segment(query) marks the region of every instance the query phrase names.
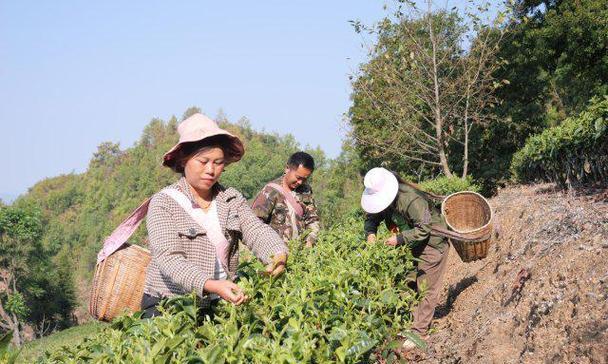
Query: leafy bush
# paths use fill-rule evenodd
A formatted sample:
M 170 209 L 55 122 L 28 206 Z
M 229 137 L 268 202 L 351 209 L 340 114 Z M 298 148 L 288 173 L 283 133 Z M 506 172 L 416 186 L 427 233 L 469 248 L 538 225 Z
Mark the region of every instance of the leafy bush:
M 441 195 L 448 195 L 456 192 L 465 191 L 470 191 L 479 192 L 481 187 L 473 183 L 472 179 L 468 177 L 464 179 L 456 177 L 450 178 L 443 176 L 430 180 L 425 181 L 419 184 L 425 191 L 430 192 Z
M 53 353 L 49 353 L 39 362 L 68 363 L 85 361 L 104 362 L 222 363 L 250 362 L 257 363 L 284 363 L 371 362 L 394 355 L 387 349 L 395 344 L 386 340 L 407 327 L 411 320 L 410 308 L 416 301 L 416 294 L 406 286 L 406 273 L 413 269 L 412 257 L 407 247 L 391 248 L 382 244 L 366 245 L 358 238 L 362 221 L 350 219 L 323 232 L 315 249 L 301 250 L 293 243 L 288 270 L 282 277 L 274 280 L 262 277 L 257 272 L 264 268 L 259 262 L 245 259 L 240 266 L 240 284 L 252 298 L 248 304 L 236 307 L 224 302 L 220 303 L 213 321 L 206 320 L 202 325 L 196 323 L 202 319 L 196 313 L 194 295 L 170 299 L 164 303 L 165 315 L 152 319 L 140 320 L 137 315 L 118 319 L 100 334 L 75 347 L 65 347 Z
M 512 172 L 517 180 L 521 182 L 527 182 L 540 181 L 555 182 L 562 186 L 598 182 L 605 182 L 608 177 L 608 96 L 601 99 L 597 98 L 592 99 L 587 109 L 576 117 L 568 118 L 560 125 L 546 130 L 542 133 L 528 139 L 525 146 L 514 155 L 511 167 Z

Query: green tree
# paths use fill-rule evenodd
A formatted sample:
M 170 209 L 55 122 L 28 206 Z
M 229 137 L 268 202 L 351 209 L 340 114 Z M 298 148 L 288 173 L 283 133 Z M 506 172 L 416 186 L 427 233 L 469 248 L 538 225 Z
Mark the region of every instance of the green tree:
M 24 295 L 24 289 L 31 288 L 31 282 L 28 282 L 28 276 L 39 262 L 40 258 L 42 226 L 39 213 L 35 211 L 30 211 L 9 207 L 2 207 L 0 212 L 0 327 L 5 331 L 13 331 L 13 344 L 20 347 L 22 343 L 21 331 L 26 318 L 29 312 Z
M 271 134 L 255 132 L 249 123 L 246 119 L 241 119 L 237 125 L 228 126 L 227 128 L 241 137 L 245 145 L 246 152 L 242 160 L 237 163 L 228 166 L 222 176 L 221 182 L 225 185 L 235 187 L 248 199 L 254 198 L 257 194 L 266 183 L 282 175 L 288 158 L 291 154 L 298 150 L 299 146 L 294 137 L 290 135 L 282 136 Z
M 202 109 L 198 107 L 194 106 L 190 107 L 182 114 L 182 121 L 186 119 L 194 114 L 198 113 L 202 113 Z
M 478 13 L 468 12 L 460 13 L 454 9 L 434 11 L 430 1 L 425 12 L 408 2 L 403 6 L 400 1 L 396 11 L 373 27 L 365 27 L 356 21 L 355 30 L 369 32 L 378 39 L 370 51 L 370 61 L 363 65 L 353 84 L 353 105 L 349 112 L 353 138 L 364 162 L 372 161 L 409 174 L 420 169 L 433 173 L 437 170 L 449 177 L 458 172 L 464 179 L 469 173 L 470 148 L 473 129 L 486 124 L 492 117 L 491 109 L 497 102 L 494 91 L 505 82 L 492 76 L 501 63 L 497 55 L 498 47 L 507 29 L 500 26 L 505 18 L 501 12 L 494 20 L 485 20 L 486 4 L 481 4 Z
M 358 210 L 360 195 L 363 184 L 361 175 L 363 171 L 359 157 L 354 147 L 352 140 L 347 139 L 343 142 L 341 154 L 335 159 L 328 161 L 326 166 L 317 170 L 314 175 L 312 185 L 319 211 L 319 214 L 324 227 L 328 228 L 342 221 L 344 216 Z
M 521 42 L 512 45 L 531 57 L 527 59 L 516 59 L 521 62 L 513 62 L 513 67 L 521 68 L 526 65 L 536 66 L 539 70 L 539 77 L 531 81 L 539 83 L 542 88 L 541 109 L 549 127 L 558 124 L 566 118 L 582 111 L 593 96 L 599 96 L 608 94 L 608 4 L 601 0 L 578 1 L 574 0 L 518 0 L 514 6 L 517 16 L 513 21 L 518 23 L 517 32 L 522 33 Z M 514 83 L 513 91 L 526 89 L 526 85 L 522 83 Z
M 512 30 L 505 39 L 498 55 L 507 62 L 495 74 L 496 79 L 507 79 L 511 82 L 496 90 L 500 103 L 496 108 L 496 120 L 486 128 L 477 131 L 480 142 L 471 151 L 479 156 L 473 161 L 472 168 L 476 177 L 484 181 L 486 187 L 502 183 L 510 178 L 509 167 L 514 153 L 522 147 L 529 136 L 542 132 L 545 128 L 557 125 L 582 111 L 593 96 L 602 96 L 608 94 L 608 3 L 603 0 L 578 1 L 574 0 L 549 1 L 535 0 L 521 0 L 514 3 L 514 16 L 509 24 Z

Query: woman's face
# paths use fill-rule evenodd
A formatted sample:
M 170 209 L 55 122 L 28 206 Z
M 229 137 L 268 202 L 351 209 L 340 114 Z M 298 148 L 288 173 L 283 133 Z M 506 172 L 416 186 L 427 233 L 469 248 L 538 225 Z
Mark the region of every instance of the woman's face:
M 209 191 L 215 183 L 219 180 L 225 166 L 224 153 L 222 149 L 218 147 L 212 147 L 203 150 L 188 160 L 184 166 L 184 173 L 187 182 L 198 191 Z

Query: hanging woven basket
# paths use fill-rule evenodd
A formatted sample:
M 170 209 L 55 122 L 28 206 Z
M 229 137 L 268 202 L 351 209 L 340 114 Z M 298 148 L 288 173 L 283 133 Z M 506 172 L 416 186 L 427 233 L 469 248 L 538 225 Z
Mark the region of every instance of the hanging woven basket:
M 480 194 L 470 191 L 465 191 L 452 194 L 445 198 L 442 203 L 441 210 L 447 224 L 451 230 L 467 240 L 450 239 L 453 245 L 463 262 L 469 262 L 481 259 L 487 256 L 489 247 L 491 243 L 493 228 L 493 212 L 487 200 Z
M 89 313 L 98 320 L 109 321 L 126 312 L 140 311 L 147 267 L 152 257 L 148 250 L 139 246 L 126 244 L 96 265 L 89 304 Z

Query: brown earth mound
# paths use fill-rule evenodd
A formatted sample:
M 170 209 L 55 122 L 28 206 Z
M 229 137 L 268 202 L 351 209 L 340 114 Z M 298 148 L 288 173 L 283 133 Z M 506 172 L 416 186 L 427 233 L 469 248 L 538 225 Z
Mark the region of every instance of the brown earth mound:
M 463 263 L 452 248 L 444 282 L 445 288 L 443 303 L 438 307 L 429 349 L 422 362 L 427 363 L 608 363 L 608 189 L 598 189 L 569 194 L 554 190 L 551 185 L 511 187 L 503 190 L 491 202 L 501 229 L 500 237 L 494 242 L 486 259 L 471 263 Z

